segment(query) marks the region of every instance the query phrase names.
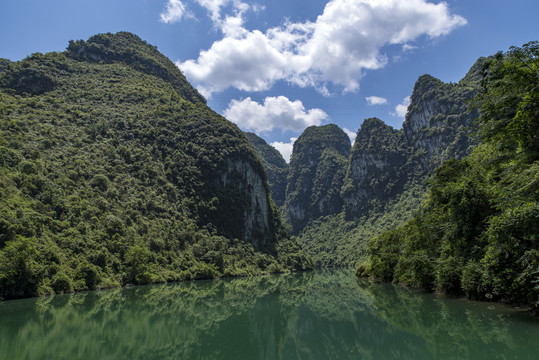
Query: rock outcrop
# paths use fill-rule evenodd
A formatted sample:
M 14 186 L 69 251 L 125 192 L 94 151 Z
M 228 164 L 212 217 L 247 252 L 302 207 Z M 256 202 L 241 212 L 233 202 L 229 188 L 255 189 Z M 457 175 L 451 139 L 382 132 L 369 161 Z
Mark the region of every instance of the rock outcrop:
M 319 127 L 313 126 L 306 129 L 300 137 L 295 141 L 289 168 L 286 198 L 287 217 L 295 233 L 299 232 L 307 222 L 311 219 L 341 211 L 343 203 L 340 193 L 346 171 L 348 158 L 350 154 L 350 140 L 344 131 L 334 124 Z
M 265 140 L 253 133 L 245 132 L 246 136 L 254 147 L 256 152 L 265 168 L 272 198 L 278 207 L 283 206 L 285 201 L 287 176 L 288 172 L 288 165 L 279 152 L 275 148 L 268 144 Z
M 402 131 L 393 129 L 377 118 L 372 118 L 364 121 L 358 133 L 353 147 L 345 183 L 341 193 L 346 206 L 346 213 L 348 218 L 353 218 L 377 204 L 382 203 L 392 198 L 402 191 L 404 185 L 408 179 L 408 153 L 407 143 Z
M 239 238 L 249 240 L 257 248 L 263 248 L 269 245 L 273 239 L 272 229 L 273 227 L 273 222 L 270 203 L 269 192 L 265 178 L 261 172 L 261 169 L 251 162 L 243 159 L 233 161 L 229 159 L 227 171 L 220 175 L 220 183 L 226 190 L 236 194 L 231 198 L 239 200 L 237 204 L 232 204 L 232 209 L 225 214 L 232 229 L 236 228 L 235 235 Z M 237 218 L 230 218 L 234 214 Z M 238 211 L 236 206 L 240 206 Z

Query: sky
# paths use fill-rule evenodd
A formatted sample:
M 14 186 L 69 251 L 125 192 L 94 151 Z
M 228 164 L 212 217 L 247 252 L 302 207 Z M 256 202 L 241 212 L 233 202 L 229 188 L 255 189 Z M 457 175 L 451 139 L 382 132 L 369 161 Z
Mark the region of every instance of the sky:
M 154 45 L 180 68 L 187 78 L 207 99 L 208 105 L 244 130 L 256 133 L 278 149 L 288 161 L 293 142 L 308 126 L 336 123 L 353 139 L 364 118 L 378 117 L 394 128 L 401 128 L 414 84 L 420 75 L 429 74 L 446 82 L 458 82 L 479 57 L 491 55 L 539 38 L 539 0 L 448 0 L 444 2 L 431 0 L 108 0 L 2 0 L 0 7 L 0 57 L 18 61 L 35 52 L 64 51 L 70 40 L 86 39 L 98 33 L 129 31 Z

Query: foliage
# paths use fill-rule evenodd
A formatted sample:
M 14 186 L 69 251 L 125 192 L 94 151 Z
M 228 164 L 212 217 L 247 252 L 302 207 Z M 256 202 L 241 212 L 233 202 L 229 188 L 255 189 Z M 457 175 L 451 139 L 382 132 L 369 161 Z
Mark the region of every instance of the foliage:
M 428 196 L 419 213 L 410 221 L 401 227 L 374 238 L 369 245 L 370 262 L 359 270 L 358 274 L 457 294 L 464 293 L 470 297 L 528 303 L 538 302 L 539 260 L 538 242 L 539 226 L 539 164 L 536 156 L 537 102 L 539 83 L 536 73 L 538 62 L 536 43 L 530 43 L 489 60 L 484 65 L 482 89 L 475 101 L 480 107 L 480 117 L 477 122 L 478 131 L 485 143 L 476 147 L 469 156 L 461 160 L 450 160 L 437 168 L 431 180 Z
M 132 283 L 147 283 L 227 276 L 243 276 L 308 267 L 308 259 L 285 232 L 277 211 L 271 203 L 266 184 L 257 196 L 266 197 L 269 209 L 253 209 L 244 173 L 234 175 L 239 182 L 225 186 L 221 177 L 231 172 L 231 162 L 240 161 L 265 183 L 264 169 L 245 136 L 238 128 L 208 108 L 172 62 L 131 33 L 97 35 L 89 40 L 72 43 L 65 53 L 35 54 L 20 62 L 7 63 L 0 74 L 0 297 L 11 298 L 116 286 Z M 259 213 L 267 214 L 269 228 L 246 238 L 246 216 Z M 297 263 L 288 265 L 281 261 L 280 249 L 296 250 Z M 35 74 L 51 80 L 53 86 L 42 86 L 32 80 Z
M 478 123 L 480 134 L 485 141 L 495 143 L 505 151 L 516 150 L 523 153 L 531 161 L 539 159 L 539 128 L 538 124 L 539 114 L 539 42 L 533 41 L 520 48 L 512 46 L 506 54 L 500 53 L 486 62 L 483 68 L 482 90 L 476 101 L 481 113 Z
M 358 131 L 352 150 L 345 181 L 341 194 L 345 203 L 345 210 L 347 219 L 353 219 L 365 214 L 372 210 L 379 211 L 381 206 L 403 192 L 405 185 L 411 182 L 416 165 L 411 156 L 413 149 L 409 146 L 402 130 L 396 130 L 389 126 L 379 119 L 375 118 L 365 119 Z
M 421 199 L 425 191 L 423 186 L 414 186 L 406 189 L 394 199 L 388 201 L 377 210 L 371 210 L 363 216 L 357 219 L 347 220 L 344 212 L 311 220 L 307 226 L 297 236 L 298 242 L 303 245 L 306 252 L 312 257 L 315 267 L 319 268 L 330 267 L 340 267 L 357 266 L 366 260 L 366 249 L 369 239 L 385 231 L 399 226 L 410 219 L 414 211 L 419 207 Z
M 127 32 L 119 32 L 115 34 L 110 33 L 94 35 L 87 40 L 70 41 L 67 50 L 66 55 L 73 58 L 86 61 L 95 62 L 117 63 L 119 62 L 127 64 L 137 70 L 154 76 L 158 76 L 171 85 L 178 93 L 183 98 L 194 103 L 199 102 L 206 104 L 206 100 L 190 85 L 184 76 L 176 66 L 170 61 L 159 53 L 157 47 L 148 44 L 137 36 Z
M 294 233 L 298 233 L 310 220 L 323 216 L 340 212 L 344 203 L 340 195 L 340 189 L 343 185 L 347 162 L 350 152 L 350 140 L 344 131 L 334 124 L 329 125 L 308 127 L 294 143 L 293 151 L 289 165 L 286 194 L 286 205 L 287 215 Z
M 255 149 L 258 156 L 261 160 L 267 173 L 268 181 L 273 200 L 275 201 L 276 205 L 280 207 L 284 205 L 287 181 L 288 166 L 280 153 L 273 147 L 266 143 L 266 141 L 253 133 L 247 132 L 245 134 Z

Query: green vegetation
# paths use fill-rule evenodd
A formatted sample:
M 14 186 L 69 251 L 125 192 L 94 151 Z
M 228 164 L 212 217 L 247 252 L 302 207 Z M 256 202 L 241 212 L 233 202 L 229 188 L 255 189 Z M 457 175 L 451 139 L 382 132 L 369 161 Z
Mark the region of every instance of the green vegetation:
M 428 195 L 418 214 L 403 226 L 389 231 L 373 239 L 368 246 L 370 261 L 358 268 L 357 274 L 456 294 L 463 293 L 470 297 L 482 299 L 495 299 L 539 305 L 539 251 L 538 247 L 539 221 L 539 125 L 539 43 L 533 42 L 486 60 L 483 65 L 481 89 L 475 100 L 480 113 L 477 123 L 478 133 L 483 143 L 475 148 L 469 156 L 461 160 L 449 160 L 436 170 L 431 180 Z
M 279 152 L 273 147 L 266 143 L 266 141 L 253 133 L 247 132 L 245 134 L 253 146 L 265 169 L 267 173 L 267 177 L 273 199 L 278 207 L 284 206 L 287 181 L 288 165 Z
M 314 126 L 308 127 L 299 138 L 295 141 L 289 167 L 286 195 L 286 205 L 287 215 L 294 233 L 298 233 L 310 220 L 326 215 L 338 213 L 342 210 L 343 201 L 339 193 L 345 177 L 348 159 L 350 152 L 350 141 L 345 132 L 336 125 L 330 124 L 318 127 Z
M 356 267 L 367 260 L 366 248 L 369 240 L 385 231 L 399 226 L 410 220 L 420 205 L 422 197 L 426 191 L 423 186 L 417 185 L 406 189 L 394 199 L 383 203 L 375 210 L 370 211 L 360 218 L 347 220 L 344 212 L 319 218 L 311 221 L 297 237 L 298 241 L 312 258 L 314 264 L 316 268 L 337 267 Z
M 341 192 L 345 205 L 346 218 L 350 220 L 364 216 L 371 212 L 380 212 L 387 203 L 403 192 L 406 184 L 411 183 L 419 177 L 415 173 L 422 174 L 422 169 L 416 158 L 410 156 L 415 150 L 407 143 L 403 130 L 396 130 L 376 118 L 370 118 L 363 122 L 355 140 L 352 150 L 345 182 Z
M 349 157 L 342 156 L 331 161 L 332 166 L 320 162 L 320 153 L 316 146 L 329 146 L 315 136 L 311 136 L 313 145 L 294 148 L 293 157 L 304 160 L 290 165 L 289 190 L 294 190 L 293 181 L 297 182 L 304 193 L 304 199 L 316 194 L 328 194 L 335 206 L 323 206 L 325 212 L 309 210 L 307 202 L 293 201 L 299 196 L 297 191 L 286 194 L 290 197 L 288 212 L 293 224 L 295 219 L 297 238 L 311 256 L 317 267 L 336 266 L 356 266 L 366 260 L 366 248 L 369 240 L 385 231 L 402 225 L 409 220 L 418 208 L 427 188 L 425 181 L 428 174 L 445 160 L 452 158 L 459 158 L 469 154 L 476 140 L 469 136 L 468 129 L 477 113 L 470 105 L 470 101 L 479 89 L 482 65 L 487 59 L 479 59 L 458 84 L 447 84 L 429 75 L 421 76 L 416 83 L 411 98 L 411 103 L 402 129 L 395 130 L 377 118 L 366 119 L 359 129 Z M 316 178 L 325 186 L 318 188 L 311 182 L 314 172 L 336 175 Z
M 0 298 L 14 298 L 133 284 L 256 274 L 310 268 L 310 263 L 301 249 L 285 232 L 276 207 L 270 199 L 264 169 L 245 136 L 238 128 L 205 106 L 205 102 L 173 63 L 137 37 L 128 33 L 96 35 L 87 41 L 71 42 L 66 52 L 32 55 L 20 62 L 1 62 L 0 83 Z M 247 178 L 256 178 L 256 184 L 247 184 Z

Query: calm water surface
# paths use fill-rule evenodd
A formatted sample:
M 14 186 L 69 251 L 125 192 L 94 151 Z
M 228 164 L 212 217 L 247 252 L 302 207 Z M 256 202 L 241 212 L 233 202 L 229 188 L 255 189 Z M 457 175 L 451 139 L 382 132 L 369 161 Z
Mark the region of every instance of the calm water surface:
M 539 359 L 539 320 L 503 305 L 443 298 L 389 285 L 357 281 L 351 271 L 336 271 L 322 271 L 244 279 L 230 279 L 151 286 L 4 302 L 0 303 L 0 359 L 324 359 Z

